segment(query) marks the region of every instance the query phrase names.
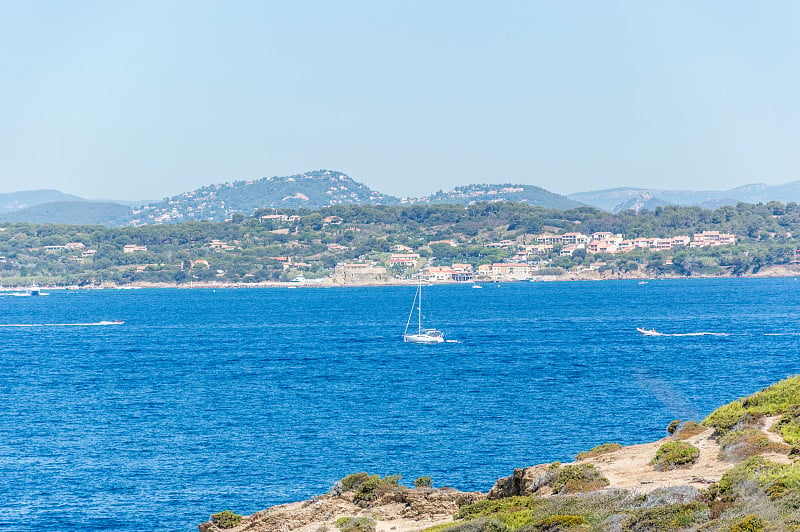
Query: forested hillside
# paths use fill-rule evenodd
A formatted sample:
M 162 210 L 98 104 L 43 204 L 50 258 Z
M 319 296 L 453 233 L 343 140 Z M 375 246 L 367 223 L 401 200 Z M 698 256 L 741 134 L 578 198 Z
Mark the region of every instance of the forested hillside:
M 737 245 L 708 248 L 684 248 L 664 250 L 642 250 L 621 254 L 592 254 L 580 249 L 570 256 L 561 256 L 559 246 L 530 262 L 544 274 L 600 264 L 607 272 L 645 271 L 652 275 L 745 274 L 772 264 L 786 264 L 794 259 L 800 233 L 800 207 L 794 203 L 743 204 L 711 210 L 694 207 L 663 207 L 652 212 L 612 214 L 589 207 L 561 211 L 517 203 L 498 202 L 460 205 L 361 206 L 339 205 L 317 210 L 261 210 L 251 217 L 237 215 L 229 222 L 196 222 L 116 228 L 93 225 L 71 225 L 12 223 L 0 224 L 0 282 L 5 285 L 39 283 L 83 285 L 104 282 L 123 284 L 139 281 L 181 283 L 196 281 L 249 282 L 290 279 L 300 274 L 310 278 L 327 276 L 338 263 L 360 261 L 386 266 L 397 277 L 410 275 L 423 265 L 466 263 L 474 266 L 514 259 L 517 246 L 532 242 L 539 233 L 596 232 L 620 233 L 627 238 L 689 235 L 710 229 L 737 235 Z M 402 267 L 392 264 L 390 256 L 401 245 L 419 255 L 418 263 Z

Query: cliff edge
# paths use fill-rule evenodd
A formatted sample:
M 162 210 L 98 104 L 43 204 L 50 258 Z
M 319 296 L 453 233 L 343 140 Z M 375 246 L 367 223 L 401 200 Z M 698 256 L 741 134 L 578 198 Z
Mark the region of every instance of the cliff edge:
M 380 477 L 362 472 L 340 480 L 328 494 L 306 501 L 278 506 L 244 517 L 228 512 L 213 515 L 211 521 L 199 525 L 200 532 L 286 532 L 383 532 L 519 532 L 573 530 L 628 531 L 695 530 L 721 531 L 800 530 L 800 411 L 800 376 L 794 376 L 716 410 L 700 423 L 675 421 L 667 428 L 668 436 L 655 442 L 626 446 L 608 442 L 578 455 L 575 462 L 542 464 L 515 470 L 512 475 L 499 479 L 487 493 L 467 493 L 448 488 L 430 488 L 430 479 L 418 479 L 413 489 L 399 485 L 399 476 Z

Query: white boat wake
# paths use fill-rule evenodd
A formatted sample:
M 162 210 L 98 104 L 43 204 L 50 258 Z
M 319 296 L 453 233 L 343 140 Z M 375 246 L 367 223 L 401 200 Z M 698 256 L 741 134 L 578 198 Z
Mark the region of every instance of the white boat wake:
M 662 335 L 664 336 L 678 337 L 685 336 L 729 336 L 729 333 L 707 332 L 694 332 L 692 333 L 671 333 L 673 334 L 666 333 Z
M 729 333 L 707 332 L 675 333 L 665 333 L 659 332 L 654 329 L 637 328 L 638 332 L 645 336 L 656 336 L 677 337 L 700 336 L 729 336 Z
M 11 328 L 38 327 L 81 327 L 100 326 L 121 325 L 125 323 L 120 320 L 115 320 L 111 321 L 103 321 L 87 323 L 50 323 L 28 324 L 0 324 L 0 327 Z

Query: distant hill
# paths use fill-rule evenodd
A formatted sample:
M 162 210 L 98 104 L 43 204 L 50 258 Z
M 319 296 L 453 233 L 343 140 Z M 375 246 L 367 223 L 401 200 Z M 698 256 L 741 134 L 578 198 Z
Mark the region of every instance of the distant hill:
M 134 210 L 133 224 L 137 225 L 153 223 L 198 220 L 223 221 L 235 213 L 249 215 L 259 208 L 317 208 L 340 204 L 376 204 L 393 205 L 399 203 L 399 199 L 375 191 L 338 171 L 319 170 L 290 176 L 265 178 L 212 185 L 181 194 Z
M 90 201 L 59 201 L 40 204 L 15 211 L 0 213 L 0 222 L 54 223 L 59 224 L 83 224 L 117 226 L 125 224 L 131 215 L 131 208 L 117 203 Z
M 83 198 L 53 190 L 41 190 L 23 191 L 8 193 L 0 193 L 0 213 L 15 211 L 46 203 L 54 202 L 73 201 L 84 201 Z
M 438 203 L 461 204 L 465 205 L 480 201 L 505 201 L 522 202 L 534 205 L 564 210 L 581 206 L 582 203 L 548 191 L 537 186 L 516 184 L 474 184 L 472 185 L 460 186 L 446 192 L 440 191 L 427 197 L 404 199 L 402 203 L 411 203 L 434 204 Z
M 256 209 L 269 208 L 316 208 L 344 204 L 356 204 L 379 205 L 448 203 L 467 204 L 479 201 L 518 201 L 551 208 L 565 209 L 580 206 L 580 203 L 531 185 L 470 185 L 458 187 L 448 192 L 440 191 L 427 197 L 399 199 L 373 190 L 341 172 L 328 170 L 320 170 L 284 177 L 273 177 L 207 186 L 136 209 L 131 223 L 135 225 L 193 220 L 223 221 L 235 213 L 252 214 Z
M 568 194 L 568 198 L 608 211 L 617 212 L 633 208 L 637 210 L 646 209 L 651 210 L 657 206 L 670 204 L 681 205 L 695 205 L 707 208 L 716 208 L 723 205 L 734 205 L 739 202 L 752 203 L 765 203 L 770 201 L 789 202 L 800 202 L 800 180 L 780 185 L 753 184 L 722 191 L 698 191 L 632 188 L 628 187 Z

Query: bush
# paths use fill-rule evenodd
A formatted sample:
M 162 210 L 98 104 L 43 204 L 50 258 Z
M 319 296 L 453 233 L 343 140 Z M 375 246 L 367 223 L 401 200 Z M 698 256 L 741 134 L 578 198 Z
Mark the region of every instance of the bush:
M 724 473 L 718 485 L 718 490 L 721 495 L 736 496 L 741 490 L 741 486 L 746 483 L 759 483 L 759 477 L 764 473 L 777 467 L 779 465 L 760 456 L 754 456 L 736 465 Z
M 544 530 L 569 530 L 568 526 L 594 530 L 605 530 L 601 524 L 613 514 L 623 511 L 621 506 L 631 501 L 627 493 L 601 491 L 577 496 L 559 496 L 553 497 L 517 496 L 491 500 L 482 500 L 472 504 L 460 507 L 455 519 L 472 523 L 480 519 L 492 519 L 502 523 L 515 532 L 540 532 Z M 425 532 L 451 532 L 453 524 L 435 526 Z M 578 525 L 579 520 L 587 523 Z
M 687 504 L 671 504 L 642 509 L 633 512 L 623 524 L 622 530 L 626 532 L 642 532 L 676 530 L 687 528 L 699 521 L 704 520 L 708 517 L 708 506 L 696 502 Z
M 481 518 L 474 521 L 448 526 L 438 529 L 444 532 L 510 532 L 513 530 L 498 520 L 487 518 Z M 436 530 L 435 528 L 431 530 Z
M 398 487 L 399 481 L 402 477 L 401 475 L 390 475 L 382 478 L 378 475 L 373 475 L 359 484 L 353 497 L 354 502 L 362 501 L 367 502 L 375 500 L 381 494 Z
M 376 523 L 373 519 L 366 517 L 343 517 L 336 520 L 335 524 L 341 532 L 374 532 L 376 529 Z
M 582 527 L 589 524 L 585 517 L 578 515 L 553 515 L 537 521 L 522 528 L 520 532 L 556 532 L 577 527 Z
M 514 513 L 532 508 L 537 504 L 537 500 L 532 497 L 520 496 L 515 496 L 494 500 L 490 500 L 486 499 L 467 505 L 460 507 L 455 517 L 457 519 L 475 519 L 481 517 L 493 516 Z
M 657 451 L 655 457 L 651 463 L 657 471 L 662 471 L 674 469 L 683 466 L 687 466 L 695 462 L 699 456 L 699 449 L 692 445 L 682 441 L 664 443 Z
M 750 514 L 740 521 L 731 526 L 730 532 L 762 532 L 765 527 L 765 522 L 760 518 L 752 514 Z
M 800 404 L 800 376 L 793 376 L 770 386 L 746 398 L 738 400 L 723 406 L 714 411 L 703 421 L 704 425 L 714 427 L 721 434 L 753 423 L 761 417 L 782 414 L 790 414 L 796 410 Z M 800 437 L 800 428 L 795 431 Z
M 358 472 L 344 477 L 341 481 L 343 491 L 349 491 L 355 489 L 369 479 L 370 477 L 369 473 L 365 472 Z
M 800 405 L 798 405 L 793 407 L 790 411 L 784 413 L 775 425 L 772 430 L 782 435 L 783 439 L 788 443 L 794 445 L 800 444 Z
M 430 477 L 418 477 L 414 482 L 414 486 L 417 488 L 428 488 L 432 487 L 432 478 Z
M 592 448 L 588 451 L 580 453 L 576 456 L 576 460 L 585 460 L 585 459 L 613 452 L 618 450 L 622 448 L 622 445 L 618 443 L 605 443 Z
M 725 473 L 719 483 L 719 492 L 724 495 L 736 497 L 751 493 L 756 489 L 760 489 L 773 499 L 784 497 L 791 494 L 797 496 L 800 492 L 800 462 L 795 462 L 788 464 L 779 464 L 766 459 L 761 456 L 754 456 L 735 466 Z
M 232 528 L 238 525 L 242 521 L 242 516 L 235 513 L 229 510 L 227 510 L 214 514 L 211 517 L 212 522 L 216 525 L 221 528 Z
M 743 424 L 748 416 L 748 412 L 745 410 L 740 401 L 735 401 L 717 409 L 708 416 L 702 423 L 707 426 L 715 428 L 719 434 L 724 434 L 733 429 L 738 425 Z
M 675 433 L 678 428 L 681 424 L 683 420 L 677 419 L 672 421 L 668 424 L 668 425 L 666 429 L 667 433 L 671 435 Z
M 788 445 L 773 442 L 759 430 L 751 428 L 747 428 L 729 432 L 720 438 L 720 460 L 737 461 L 767 452 L 780 452 L 787 453 L 792 449 Z
M 608 485 L 609 481 L 597 470 L 593 464 L 574 464 L 564 466 L 556 471 L 552 484 L 552 489 L 554 494 L 563 493 L 576 493 L 592 491 L 600 489 Z
M 675 438 L 682 440 L 687 439 L 702 433 L 707 430 L 707 427 L 703 425 L 693 421 L 688 421 L 674 434 Z

